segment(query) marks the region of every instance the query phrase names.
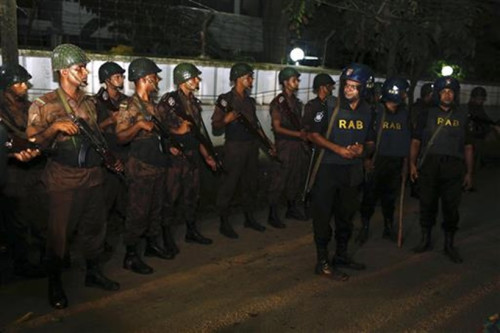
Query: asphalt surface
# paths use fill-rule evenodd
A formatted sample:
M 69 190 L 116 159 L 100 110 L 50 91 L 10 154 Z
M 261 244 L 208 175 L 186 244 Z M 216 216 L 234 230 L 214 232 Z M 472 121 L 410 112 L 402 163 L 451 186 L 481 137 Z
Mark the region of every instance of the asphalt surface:
M 231 217 L 239 236 L 238 240 L 226 239 L 218 233 L 218 222 L 215 215 L 208 213 L 209 219 L 203 219 L 200 228 L 206 236 L 213 238 L 215 244 L 208 246 L 188 244 L 183 241 L 184 227 L 177 228 L 176 236 L 181 252 L 174 260 L 145 259 L 156 271 L 150 276 L 141 276 L 121 268 L 124 251 L 120 246 L 105 266 L 105 273 L 122 284 L 119 292 L 107 292 L 83 286 L 84 272 L 83 260 L 75 252 L 72 268 L 64 273 L 63 279 L 70 307 L 57 311 L 51 309 L 46 298 L 46 280 L 10 280 L 0 286 L 0 328 L 2 332 L 18 331 L 41 332 L 304 332 L 479 332 L 487 317 L 500 311 L 500 274 L 499 255 L 500 233 L 499 168 L 490 166 L 480 170 L 476 179 L 477 192 L 464 194 L 461 207 L 461 221 L 456 243 L 465 260 L 463 264 L 453 264 L 442 254 L 443 234 L 438 225 L 434 230 L 434 250 L 420 255 L 413 254 L 410 250 L 420 239 L 417 201 L 407 196 L 404 209 L 404 243 L 402 249 L 382 238 L 382 218 L 378 209 L 373 220 L 370 240 L 361 249 L 351 242 L 350 251 L 356 260 L 367 263 L 366 271 L 346 271 L 352 275 L 348 282 L 334 282 L 313 274 L 315 259 L 311 223 L 287 220 L 287 229 L 279 230 L 269 227 L 262 233 L 244 228 L 241 213 Z M 261 210 L 256 216 L 265 223 L 266 210 Z M 359 217 L 354 224 L 359 228 Z

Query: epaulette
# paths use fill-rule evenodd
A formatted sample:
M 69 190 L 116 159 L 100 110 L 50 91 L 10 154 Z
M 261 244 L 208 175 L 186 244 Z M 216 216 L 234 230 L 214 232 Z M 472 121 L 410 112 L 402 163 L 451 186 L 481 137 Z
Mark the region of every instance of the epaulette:
M 119 108 L 120 111 L 125 110 L 127 110 L 129 105 L 130 99 L 128 98 L 124 100 L 120 103 Z
M 42 98 L 39 97 L 37 98 L 32 102 L 35 104 L 39 107 L 43 107 L 46 103 Z

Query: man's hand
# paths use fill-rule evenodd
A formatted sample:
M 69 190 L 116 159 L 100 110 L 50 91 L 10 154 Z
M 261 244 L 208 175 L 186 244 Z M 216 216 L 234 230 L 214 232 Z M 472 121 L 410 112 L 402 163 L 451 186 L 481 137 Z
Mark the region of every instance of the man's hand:
M 340 147 L 337 153 L 339 155 L 343 158 L 348 159 L 352 159 L 356 157 L 354 151 L 353 151 L 347 147 Z
M 216 171 L 217 170 L 217 166 L 215 161 L 212 156 L 207 156 L 205 159 L 205 161 L 209 167 L 210 167 L 212 171 Z
M 232 122 L 237 119 L 239 115 L 236 112 L 232 111 L 227 113 L 226 113 L 224 117 L 224 122 L 226 125 Z
M 472 174 L 468 173 L 467 173 L 464 178 L 462 186 L 463 186 L 464 190 L 470 190 L 473 186 L 472 178 Z
M 35 150 L 27 149 L 11 155 L 18 160 L 22 162 L 27 162 L 31 160 L 40 155 L 41 155 L 41 152 L 37 149 Z
M 138 123 L 141 128 L 142 129 L 148 132 L 151 132 L 154 128 L 155 126 L 153 122 L 144 120 L 140 120 Z
M 305 130 L 302 130 L 301 129 L 300 134 L 299 138 L 305 142 L 309 141 L 308 140 L 308 134 Z
M 410 163 L 410 178 L 411 182 L 415 182 L 418 178 L 418 171 L 416 165 L 412 163 Z
M 72 136 L 77 134 L 79 130 L 77 125 L 75 124 L 70 120 L 64 120 L 60 121 L 55 122 L 51 125 L 54 129 L 55 130 Z
M 356 157 L 361 157 L 361 154 L 362 156 L 364 150 L 364 146 L 363 145 L 356 142 L 354 145 L 350 145 L 346 147 L 349 150 L 353 152 L 355 158 Z
M 174 147 L 170 147 L 169 149 L 170 153 L 174 156 L 179 156 L 181 153 L 182 152 L 178 149 Z
M 124 166 L 121 160 L 119 159 L 117 159 L 113 167 L 117 172 L 123 172 L 124 170 Z

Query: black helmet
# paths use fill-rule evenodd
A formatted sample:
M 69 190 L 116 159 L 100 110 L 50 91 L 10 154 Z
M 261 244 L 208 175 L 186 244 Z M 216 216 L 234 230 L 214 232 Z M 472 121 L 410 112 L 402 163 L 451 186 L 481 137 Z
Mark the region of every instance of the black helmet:
M 285 81 L 295 76 L 295 77 L 299 78 L 301 74 L 295 69 L 292 67 L 286 67 L 280 71 L 278 77 L 280 85 L 281 84 Z
M 433 84 L 431 83 L 424 83 L 426 84 L 422 85 L 420 92 L 420 96 L 422 99 L 429 94 L 433 92 Z
M 487 97 L 487 93 L 485 88 L 481 86 L 480 86 L 473 88 L 471 92 L 471 97 L 473 98 L 477 97 L 481 97 L 485 98 Z
M 98 71 L 99 83 L 103 83 L 109 78 L 113 75 L 118 74 L 122 74 L 126 71 L 121 66 L 114 62 L 106 62 L 100 66 Z
M 363 64 L 353 63 L 347 67 L 343 70 L 340 78 L 343 84 L 344 84 L 346 80 L 352 80 L 357 82 L 361 84 L 360 96 L 366 96 L 367 92 L 367 88 L 372 88 L 374 81 L 373 70 L 372 72 L 371 68 Z
M 325 85 L 333 85 L 336 83 L 335 82 L 331 77 L 331 76 L 325 73 L 319 73 L 314 77 L 313 84 L 313 90 L 316 91 L 322 86 Z
M 435 102 L 439 104 L 439 93 L 443 90 L 447 88 L 453 90 L 455 103 L 458 104 L 459 97 L 460 91 L 460 85 L 457 79 L 454 78 L 450 76 L 439 77 L 434 83 L 433 88 L 433 97 Z
M 25 68 L 17 64 L 13 65 L 9 64 L 5 64 L 0 67 L 0 90 L 4 90 L 8 88 L 12 85 L 16 83 L 24 82 L 28 82 L 32 77 Z
M 245 63 L 236 63 L 231 67 L 230 74 L 230 81 L 236 81 L 236 79 L 243 76 L 247 74 L 253 74 L 254 70 L 249 64 Z
M 399 105 L 403 102 L 404 94 L 407 90 L 409 86 L 406 80 L 397 77 L 393 77 L 388 79 L 383 83 L 382 90 L 382 102 L 389 102 L 387 101 L 393 102 Z
M 183 83 L 192 78 L 197 77 L 202 73 L 195 65 L 188 63 L 182 63 L 177 65 L 174 69 L 173 73 L 174 79 L 174 84 L 178 85 Z
M 60 44 L 53 50 L 51 58 L 52 71 L 58 71 L 62 69 L 68 68 L 76 64 L 87 64 L 90 60 L 82 49 L 75 45 L 71 44 Z
M 153 61 L 147 58 L 138 58 L 133 60 L 130 64 L 128 68 L 128 80 L 133 82 L 137 80 L 150 74 L 158 73 L 162 71 Z

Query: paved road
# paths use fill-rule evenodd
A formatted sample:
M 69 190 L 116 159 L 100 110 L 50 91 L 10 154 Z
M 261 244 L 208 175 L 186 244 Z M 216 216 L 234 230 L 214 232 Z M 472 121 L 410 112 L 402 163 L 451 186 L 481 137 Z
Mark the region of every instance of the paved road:
M 0 287 L 0 327 L 5 331 L 68 332 L 283 332 L 477 332 L 489 315 L 500 311 L 500 276 L 499 255 L 500 233 L 500 205 L 499 196 L 500 174 L 497 169 L 482 169 L 477 181 L 478 192 L 465 194 L 461 210 L 462 220 L 457 242 L 466 262 L 460 265 L 449 262 L 441 252 L 443 236 L 439 227 L 434 232 L 435 250 L 429 253 L 414 255 L 408 250 L 419 241 L 417 204 L 409 197 L 405 209 L 405 242 L 402 249 L 381 238 L 382 222 L 378 214 L 370 240 L 362 249 L 350 244 L 355 258 L 368 264 L 367 271 L 353 272 L 349 282 L 333 282 L 313 274 L 315 258 L 310 222 L 288 221 L 286 230 L 268 229 L 264 234 L 243 228 L 240 215 L 234 220 L 241 239 L 234 241 L 218 235 L 216 219 L 204 220 L 201 229 L 216 242 L 206 247 L 180 242 L 181 254 L 173 261 L 147 260 L 157 271 L 151 276 L 138 276 L 120 268 L 123 250 L 119 250 L 105 267 L 109 275 L 121 283 L 123 289 L 114 293 L 83 287 L 83 262 L 76 257 L 74 267 L 63 276 L 70 304 L 67 310 L 52 311 L 46 300 L 46 281 L 17 281 Z M 263 220 L 266 214 L 263 210 L 258 216 Z M 179 240 L 183 231 L 178 229 Z

